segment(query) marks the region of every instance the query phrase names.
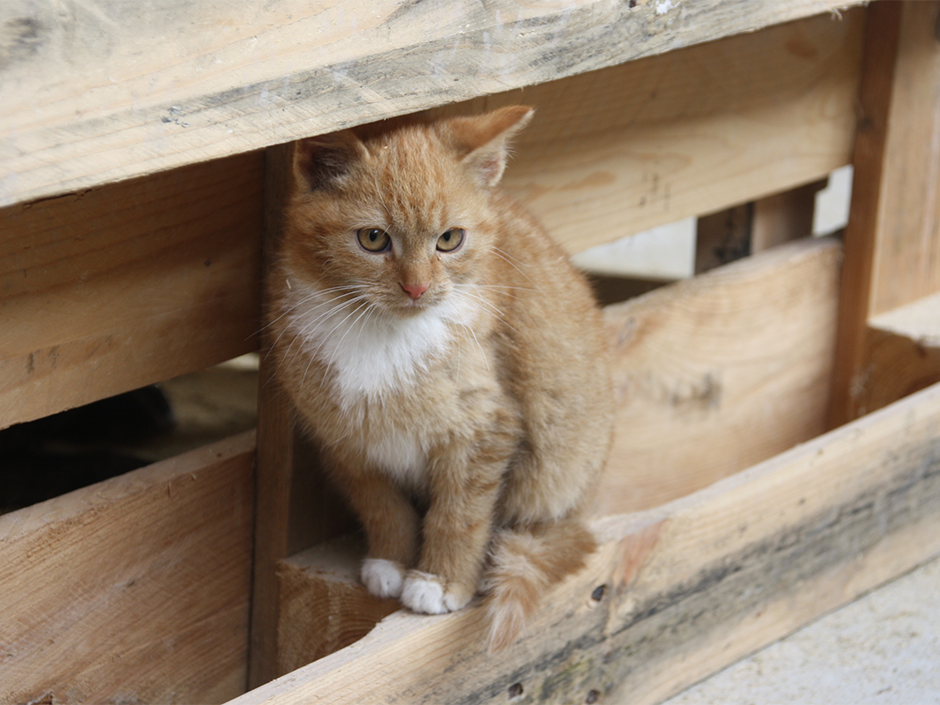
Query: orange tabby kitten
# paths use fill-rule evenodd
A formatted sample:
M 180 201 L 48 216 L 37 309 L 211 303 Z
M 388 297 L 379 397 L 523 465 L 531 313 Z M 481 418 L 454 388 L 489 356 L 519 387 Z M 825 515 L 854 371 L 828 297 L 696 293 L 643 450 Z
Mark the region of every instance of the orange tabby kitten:
M 532 109 L 512 106 L 485 115 L 430 122 L 396 121 L 303 140 L 295 147 L 295 191 L 289 209 L 279 265 L 271 280 L 277 374 L 311 434 L 326 452 L 330 473 L 362 521 L 369 542 L 360 577 L 372 595 L 397 598 L 415 612 L 438 614 L 463 608 L 482 586 L 491 616 L 490 646 L 497 649 L 510 644 L 546 587 L 581 567 L 596 543 L 580 519 L 609 447 L 612 407 L 607 346 L 601 318 L 587 284 L 529 214 L 495 188 L 504 170 L 509 139 L 531 120 Z

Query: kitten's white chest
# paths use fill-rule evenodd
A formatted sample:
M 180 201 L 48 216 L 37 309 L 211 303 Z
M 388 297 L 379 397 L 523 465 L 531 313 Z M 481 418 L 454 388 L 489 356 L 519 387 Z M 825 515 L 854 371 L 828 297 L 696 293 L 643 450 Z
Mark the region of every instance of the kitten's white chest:
M 445 355 L 453 342 L 452 323 L 463 323 L 463 319 L 472 319 L 474 312 L 442 304 L 409 318 L 394 318 L 358 303 L 336 304 L 323 297 L 315 297 L 291 313 L 290 325 L 303 341 L 306 352 L 332 368 L 335 390 L 342 407 L 349 409 L 363 400 L 377 400 L 390 391 L 413 387 L 422 373 L 426 371 L 435 359 Z M 325 316 L 323 309 L 333 306 Z

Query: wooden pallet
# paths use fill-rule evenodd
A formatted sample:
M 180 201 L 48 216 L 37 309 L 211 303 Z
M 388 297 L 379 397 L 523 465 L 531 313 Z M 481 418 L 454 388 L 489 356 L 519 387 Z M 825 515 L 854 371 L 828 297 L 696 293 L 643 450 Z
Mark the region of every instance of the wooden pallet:
M 111 0 L 86 8 L 11 0 L 0 11 L 0 322 L 0 429 L 258 350 L 264 259 L 276 239 L 289 141 L 418 109 L 448 114 L 525 101 L 539 110 L 507 174 L 506 185 L 535 211 L 571 252 L 681 218 L 699 216 L 699 275 L 606 309 L 617 360 L 618 431 L 593 524 L 603 544 L 588 568 L 554 591 L 519 646 L 496 660 L 481 650 L 481 614 L 475 607 L 442 617 L 418 617 L 368 597 L 354 578 L 358 546 L 279 395 L 264 364 L 257 430 L 0 517 L 0 702 L 88 703 L 105 701 L 250 703 L 341 702 L 655 702 L 940 552 L 940 83 L 939 2 L 892 2 L 701 0 L 513 4 L 364 2 L 280 3 L 269 9 L 207 0 L 141 18 L 137 7 Z M 813 195 L 828 172 L 851 163 L 855 170 L 850 220 L 842 237 L 807 238 Z M 752 254 L 722 267 L 718 250 Z

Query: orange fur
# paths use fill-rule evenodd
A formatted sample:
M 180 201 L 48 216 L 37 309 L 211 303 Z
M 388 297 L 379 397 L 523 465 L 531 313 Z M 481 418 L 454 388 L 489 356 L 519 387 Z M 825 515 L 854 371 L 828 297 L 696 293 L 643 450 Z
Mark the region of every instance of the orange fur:
M 278 379 L 290 395 L 308 432 L 323 448 L 332 477 L 362 521 L 370 546 L 361 576 L 373 594 L 398 597 L 415 611 L 437 613 L 461 608 L 473 597 L 482 579 L 488 587 L 493 648 L 508 646 L 548 585 L 580 567 L 594 542 L 578 519 L 588 503 L 609 446 L 612 404 L 607 343 L 601 317 L 584 279 L 529 214 L 495 187 L 505 168 L 509 139 L 531 119 L 532 109 L 512 106 L 480 116 L 428 122 L 400 120 L 306 140 L 295 148 L 295 192 L 289 208 L 279 261 L 269 280 L 274 302 L 269 314 Z

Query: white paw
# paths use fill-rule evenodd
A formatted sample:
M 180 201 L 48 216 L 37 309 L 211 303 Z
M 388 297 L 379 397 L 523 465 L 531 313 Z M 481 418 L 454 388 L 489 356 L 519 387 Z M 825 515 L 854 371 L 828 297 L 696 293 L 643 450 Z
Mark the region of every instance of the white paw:
M 402 592 L 404 573 L 404 568 L 396 562 L 384 559 L 366 558 L 363 562 L 361 570 L 361 578 L 369 593 L 380 598 L 398 598 Z
M 406 575 L 400 598 L 402 603 L 414 612 L 428 614 L 442 614 L 460 609 L 468 603 L 470 597 L 462 597 L 451 590 L 445 590 L 443 579 L 431 574 L 413 570 Z

